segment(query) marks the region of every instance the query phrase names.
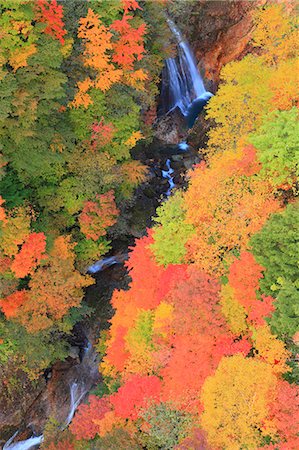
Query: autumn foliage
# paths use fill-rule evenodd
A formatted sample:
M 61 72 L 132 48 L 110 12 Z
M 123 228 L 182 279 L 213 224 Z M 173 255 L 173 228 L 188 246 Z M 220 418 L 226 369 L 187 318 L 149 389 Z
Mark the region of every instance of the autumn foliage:
M 7 220 L 2 221 L 1 252 L 4 256 L 3 260 L 4 274 L 3 291 L 14 291 L 0 300 L 0 306 L 7 319 L 14 318 L 30 332 L 36 332 L 49 328 L 62 319 L 72 307 L 79 307 L 83 294 L 82 288 L 92 283 L 91 279 L 80 274 L 74 267 L 75 259 L 74 248 L 75 244 L 71 243 L 70 237 L 60 236 L 56 238 L 50 251 L 46 252 L 46 236 L 42 233 L 30 232 L 30 216 L 26 216 L 26 209 L 16 209 L 7 216 Z M 17 283 L 9 284 L 10 272 L 17 278 L 30 277 L 26 289 L 16 290 Z M 5 245 L 10 239 L 10 245 Z M 7 289 L 4 288 L 7 282 Z
M 64 44 L 64 37 L 67 33 L 64 28 L 63 15 L 63 6 L 57 4 L 57 0 L 37 0 L 36 10 L 37 9 L 40 22 L 47 24 L 43 32 L 59 40 L 61 44 Z
M 90 439 L 94 438 L 96 434 L 99 430 L 99 423 L 103 418 L 110 410 L 109 404 L 107 400 L 99 398 L 92 394 L 89 398 L 89 405 L 81 405 L 71 425 L 71 430 L 75 435 L 77 439 Z
M 237 250 L 241 251 L 247 249 L 250 236 L 260 230 L 270 214 L 279 209 L 279 204 L 272 194 L 271 187 L 266 181 L 260 180 L 255 176 L 258 172 L 259 168 L 254 149 L 249 146 L 239 152 L 227 152 L 222 155 L 211 158 L 209 168 L 203 163 L 193 171 L 189 189 L 185 195 L 186 222 L 192 224 L 196 232 L 190 238 L 187 244 L 188 252 L 187 257 L 205 271 L 219 274 L 223 274 L 223 262 L 231 262 L 231 252 Z M 205 201 L 209 197 L 209 202 Z
M 128 274 L 111 295 L 112 318 L 95 347 L 100 350 L 99 367 L 101 382 L 78 409 L 68 430 L 50 420 L 57 434 L 52 444 L 45 440 L 45 448 L 78 450 L 90 448 L 129 449 L 294 450 L 299 448 L 298 335 L 298 201 L 294 198 L 298 190 L 298 76 L 295 68 L 298 61 L 298 31 L 289 2 L 268 3 L 253 9 L 252 41 L 245 56 L 224 66 L 218 90 L 205 109 L 211 124 L 201 161 L 186 173 L 187 188 L 177 190 L 158 207 L 154 226 L 130 248 L 125 266 Z M 107 236 L 127 237 L 127 208 L 135 186 L 146 179 L 147 169 L 138 159 L 133 160 L 130 151 L 142 139 L 150 138 L 147 113 L 156 110 L 158 87 L 167 44 L 164 0 L 139 3 L 135 0 L 75 2 L 52 0 L 1 1 L 0 79 L 1 112 L 0 197 L 0 374 L 15 371 L 1 384 L 7 400 L 19 397 L 24 378 L 37 379 L 45 368 L 64 358 L 83 373 L 84 361 L 71 359 L 69 347 L 76 336 L 75 323 L 101 330 L 104 326 L 103 316 L 82 321 L 89 314 L 102 314 L 102 305 L 82 301 L 87 287 L 95 281 L 85 272 L 92 260 L 100 259 L 111 248 Z M 105 290 L 108 271 L 100 275 L 96 289 Z M 167 12 L 176 11 L 176 2 L 169 2 Z
M 17 278 L 22 278 L 27 275 L 32 274 L 34 270 L 39 264 L 45 253 L 46 245 L 46 238 L 44 233 L 31 233 L 25 241 L 21 248 L 19 252 L 15 257 L 13 262 L 11 268 Z
M 106 235 L 106 229 L 111 226 L 116 222 L 116 218 L 118 214 L 118 210 L 115 203 L 114 199 L 114 195 L 113 191 L 110 191 L 105 194 L 97 195 L 95 201 L 86 201 L 83 208 L 79 218 L 80 227 L 82 232 L 89 239 L 97 240 L 100 237 Z
M 131 278 L 128 290 L 114 290 L 111 302 L 115 311 L 109 330 L 100 339 L 100 346 L 106 350 L 99 368 L 107 388 L 102 400 L 109 403 L 110 411 L 92 429 L 94 439 L 112 438 L 114 430 L 128 430 L 142 448 L 211 449 L 294 449 L 298 447 L 298 387 L 285 380 L 295 380 L 298 367 L 295 345 L 298 338 L 281 340 L 284 331 L 295 330 L 296 320 L 294 307 L 298 285 L 295 279 L 295 205 L 283 206 L 293 194 L 296 174 L 293 100 L 296 96 L 291 73 L 285 69 L 294 60 L 295 28 L 281 5 L 271 5 L 256 14 L 253 44 L 260 50 L 223 68 L 223 82 L 208 108 L 208 115 L 215 120 L 216 126 L 211 130 L 205 160 L 189 171 L 189 185 L 187 191 L 178 191 L 158 209 L 156 224 L 144 237 L 136 241 L 126 264 Z M 124 34 L 118 43 L 130 46 L 129 21 L 123 18 L 111 27 Z M 80 407 L 72 427 L 76 439 L 80 439 L 80 416 L 84 424 L 90 412 L 85 405 Z M 132 60 L 118 52 L 111 59 L 123 68 L 130 67 Z M 125 2 L 125 15 L 135 8 L 135 2 Z M 276 108 L 287 112 L 267 115 Z M 289 180 L 289 184 L 279 185 L 278 180 Z M 279 329 L 279 338 L 273 331 Z
M 73 104 L 75 108 L 82 106 L 86 108 L 93 103 L 89 91 L 93 88 L 106 92 L 116 83 L 122 82 L 142 89 L 142 82 L 146 80 L 147 76 L 143 69 L 134 69 L 134 63 L 142 60 L 145 50 L 143 40 L 145 32 L 145 23 L 136 28 L 131 25 L 133 17 L 130 13 L 137 9 L 141 9 L 137 2 L 131 2 L 129 3 L 124 3 L 124 12 L 121 20 L 115 20 L 110 27 L 105 26 L 98 15 L 90 7 L 86 17 L 80 19 L 80 26 L 78 30 L 78 37 L 84 40 L 85 46 L 84 54 L 85 58 L 84 63 L 87 67 L 93 68 L 97 75 L 95 79 L 88 77 L 84 80 L 78 83 L 78 91 L 74 99 Z

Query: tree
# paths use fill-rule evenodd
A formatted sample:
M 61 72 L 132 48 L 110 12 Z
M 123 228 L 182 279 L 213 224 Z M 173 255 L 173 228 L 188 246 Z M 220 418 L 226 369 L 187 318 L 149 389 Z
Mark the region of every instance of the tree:
M 243 447 L 252 448 L 258 448 L 262 441 L 263 436 L 274 435 L 273 426 L 269 420 L 269 404 L 274 400 L 277 381 L 270 365 L 264 362 L 238 355 L 222 359 L 214 375 L 207 378 L 204 384 L 201 397 L 204 408 L 201 420 L 202 425 L 208 436 L 208 442 L 212 448 L 226 448 L 238 450 Z
M 269 85 L 273 71 L 259 58 L 251 53 L 239 61 L 234 61 L 226 65 L 222 68 L 220 76 L 221 82 L 216 95 L 210 99 L 207 108 L 207 117 L 216 122 L 216 127 L 209 131 L 208 154 L 237 149 L 240 139 L 245 137 L 249 133 L 256 130 L 261 123 L 262 117 L 267 113 L 271 107 L 275 109 L 271 102 L 273 94 Z
M 106 353 L 101 368 L 105 376 L 120 376 L 123 380 L 132 374 L 154 374 L 163 363 L 157 355 L 157 351 L 162 357 L 164 346 L 159 342 L 167 333 L 166 326 L 171 320 L 172 306 L 163 302 L 174 285 L 180 280 L 184 280 L 187 276 L 185 266 L 170 266 L 166 269 L 156 265 L 148 245 L 152 242 L 151 236 L 146 236 L 136 242 L 127 264 L 132 280 L 129 291 L 114 291 L 111 302 L 116 311 L 111 321 L 108 340 L 106 344 Z M 147 270 L 147 277 L 144 279 L 144 270 Z
M 176 445 L 189 434 L 192 428 L 193 424 L 192 416 L 186 412 L 173 409 L 169 404 L 161 403 L 151 407 L 146 411 L 144 412 L 143 417 L 145 423 L 142 427 L 142 432 L 139 437 L 141 444 L 146 448 L 162 448 L 166 450 L 170 450 L 176 448 Z
M 6 214 L 5 221 L 2 221 L 1 227 L 0 242 L 0 247 L 4 255 L 11 257 L 17 254 L 19 250 L 19 246 L 23 244 L 28 237 L 30 233 L 30 225 L 31 219 L 30 214 L 31 212 L 28 208 L 21 207 L 15 208 L 5 213 Z M 5 211 L 2 208 L 2 214 L 3 216 Z
M 20 323 L 24 325 L 29 332 L 36 332 L 50 327 L 65 316 L 71 308 L 79 306 L 83 296 L 83 288 L 93 283 L 90 277 L 82 275 L 74 269 L 74 262 L 75 258 L 73 250 L 74 246 L 70 241 L 69 237 L 61 236 L 55 239 L 53 247 L 49 254 L 45 264 L 40 266 L 32 275 L 29 284 L 28 299 L 18 310 L 17 318 Z
M 86 92 L 92 87 L 96 87 L 101 90 L 105 91 L 110 88 L 113 83 L 120 81 L 122 75 L 122 71 L 115 68 L 111 61 L 111 58 L 109 52 L 113 48 L 111 43 L 112 33 L 108 31 L 108 29 L 100 20 L 99 15 L 89 8 L 86 18 L 80 18 L 80 26 L 78 30 L 78 37 L 85 40 L 85 50 L 84 52 L 85 60 L 84 64 L 97 72 L 97 79 L 93 82 L 89 77 L 85 79 L 83 84 L 78 85 L 79 89 L 79 92 L 75 98 L 73 104 L 76 108 L 82 104 L 87 107 L 91 100 L 89 94 Z
M 28 294 L 29 293 L 24 290 L 20 291 L 17 291 L 5 298 L 4 299 L 0 299 L 0 306 L 7 319 L 11 319 L 12 317 L 16 317 L 19 311 L 20 307 L 28 301 Z
M 248 323 L 252 323 L 256 326 L 265 324 L 265 317 L 271 316 L 274 310 L 273 302 L 274 300 L 272 297 L 258 296 L 257 292 L 259 288 L 259 280 L 263 277 L 262 272 L 265 269 L 256 262 L 253 255 L 248 252 L 242 252 L 239 258 L 234 261 L 230 267 L 229 272 L 228 279 L 230 287 L 233 289 L 235 299 L 243 306 L 246 312 Z
M 290 68 L 297 64 L 298 34 L 293 14 L 287 14 L 284 10 L 284 5 L 272 4 L 264 9 L 257 9 L 254 15 L 256 27 L 253 31 L 252 42 L 258 49 L 257 54 L 252 53 L 238 61 L 234 61 L 224 66 L 221 72 L 221 82 L 216 95 L 209 102 L 207 109 L 207 116 L 216 122 L 216 127 L 212 128 L 209 134 L 208 153 L 222 152 L 231 149 L 235 150 L 248 133 L 257 131 L 262 122 L 264 115 L 277 109 L 290 109 L 298 100 L 298 84 L 295 80 L 294 71 Z
M 250 141 L 254 144 L 257 149 L 258 157 L 262 164 L 260 175 L 271 180 L 271 183 L 278 187 L 283 184 L 292 185 L 299 173 L 298 162 L 299 158 L 298 139 L 299 130 L 298 121 L 298 113 L 296 107 L 288 111 L 278 111 L 274 112 L 265 120 L 263 124 L 256 133 L 250 136 Z
M 299 389 L 297 385 L 290 385 L 287 381 L 279 380 L 277 387 L 276 397 L 270 405 L 270 416 L 274 423 L 277 433 L 275 441 L 279 441 L 279 449 L 284 450 L 295 450 L 298 448 L 299 440 Z M 292 426 L 289 426 L 291 422 Z
M 58 5 L 56 0 L 38 0 L 37 3 L 38 18 L 41 22 L 46 24 L 44 31 L 45 33 L 50 35 L 59 40 L 62 45 L 65 42 L 63 37 L 68 33 L 63 29 L 64 25 L 63 18 L 63 5 Z
M 221 313 L 219 302 L 219 284 L 213 279 L 192 267 L 189 271 L 189 278 L 177 284 L 169 293 L 166 299 L 173 307 L 173 319 L 170 324 L 168 334 L 168 346 L 169 352 L 165 366 L 160 372 L 164 379 L 163 392 L 163 400 L 172 402 L 179 409 L 195 412 L 199 407 L 199 394 L 206 377 L 212 374 L 223 356 L 240 352 L 246 355 L 252 346 L 246 341 L 234 342 L 234 336 L 230 334 L 225 321 Z
M 5 222 L 6 220 L 6 216 L 5 209 L 2 205 L 6 202 L 5 201 L 2 197 L 1 195 L 0 197 L 0 220 L 1 222 Z
M 131 285 L 130 294 L 135 301 L 135 307 L 146 309 L 151 309 L 156 307 L 160 302 L 161 298 L 159 294 L 161 287 L 160 280 L 164 270 L 163 268 L 158 266 L 155 261 L 150 249 L 150 246 L 153 242 L 153 237 L 149 232 L 149 236 L 146 236 L 136 242 L 134 248 L 126 265 L 129 270 L 130 275 L 133 281 Z M 147 277 L 144 277 L 144 273 L 146 273 Z
M 61 50 L 61 45 L 50 36 L 42 34 L 41 27 L 34 17 L 34 6 L 32 2 L 18 2 L 11 8 L 7 8 L 3 16 L 5 27 L 12 21 L 16 24 L 5 31 L 6 39 L 1 42 L 1 50 L 7 58 L 7 47 L 11 49 L 13 58 L 15 45 L 17 50 L 18 62 L 14 72 L 6 71 L 0 81 L 1 85 L 2 101 L 5 106 L 1 115 L 1 138 L 3 146 L 3 153 L 8 159 L 10 164 L 17 172 L 19 179 L 26 182 L 30 181 L 33 186 L 46 174 L 44 180 L 49 183 L 55 172 L 57 173 L 62 157 L 57 156 L 54 152 L 49 152 L 49 148 L 63 147 L 68 138 L 64 125 L 58 103 L 64 96 L 64 84 L 67 80 L 66 76 L 61 72 L 60 68 L 63 57 Z M 29 49 L 34 47 L 34 51 L 28 54 Z M 65 135 L 62 137 L 62 129 Z M 43 165 L 39 160 L 43 160 Z
M 288 205 L 282 213 L 273 215 L 270 220 L 266 223 L 262 230 L 251 238 L 252 251 L 257 261 L 264 266 L 265 270 L 263 276 L 259 282 L 261 291 L 267 294 L 271 294 L 276 297 L 275 305 L 276 310 L 273 316 L 273 329 L 281 336 L 292 336 L 298 323 L 298 312 L 296 299 L 298 295 L 298 278 L 297 274 L 298 270 L 297 262 L 298 248 L 298 202 Z M 286 306 L 290 304 L 290 309 Z M 272 326 L 272 319 L 270 323 Z
M 222 274 L 233 259 L 233 254 L 247 249 L 250 236 L 260 230 L 270 214 L 279 209 L 279 203 L 273 198 L 271 185 L 267 182 L 260 180 L 254 176 L 259 170 L 259 166 L 256 160 L 254 149 L 250 146 L 244 148 L 238 152 L 230 152 L 211 158 L 209 167 L 203 162 L 192 172 L 189 188 L 184 196 L 184 208 L 186 212 L 185 222 L 193 227 L 194 232 L 189 238 L 187 245 L 188 250 L 187 258 L 193 262 L 201 269 L 209 273 Z
M 153 341 L 153 329 L 154 315 L 152 311 L 141 311 L 138 314 L 133 327 L 130 328 L 125 338 L 125 347 L 128 351 L 130 355 L 129 359 L 125 362 L 125 369 L 126 373 L 138 373 L 144 375 L 151 374 L 153 371 L 153 367 L 154 363 L 152 354 L 155 348 Z
M 263 277 L 260 281 L 260 286 L 262 291 L 269 294 L 280 288 L 277 284 L 278 279 L 281 278 L 285 280 L 289 280 L 294 283 L 296 282 L 297 274 L 298 228 L 298 209 L 299 205 L 297 201 L 296 203 L 288 205 L 282 213 L 273 215 L 269 221 L 265 225 L 260 232 L 255 234 L 251 240 L 252 251 L 257 261 L 265 267 L 265 272 Z
M 154 241 L 150 248 L 154 254 L 158 264 L 162 264 L 166 266 L 169 264 L 180 264 L 184 262 L 186 254 L 186 244 L 188 240 L 192 235 L 194 229 L 191 224 L 186 224 L 184 206 L 183 194 L 179 191 L 168 199 L 167 203 L 163 203 L 157 210 L 157 217 L 153 218 L 157 224 L 154 228 L 153 236 Z
M 115 63 L 124 70 L 132 71 L 134 67 L 134 62 L 142 59 L 145 51 L 143 40 L 146 28 L 144 23 L 137 28 L 131 27 L 130 22 L 133 18 L 133 16 L 127 14 L 125 9 L 125 13 L 121 20 L 116 20 L 110 28 L 118 33 L 119 37 L 113 47 L 113 56 L 112 58 Z
M 88 398 L 89 403 L 80 405 L 70 425 L 70 430 L 77 440 L 86 439 L 93 439 L 96 435 L 99 432 L 100 428 L 97 422 L 100 421 L 111 408 L 108 400 L 104 398 L 100 398 L 94 395 L 90 395 Z
M 298 33 L 292 15 L 286 13 L 285 5 L 279 4 L 269 4 L 265 9 L 257 10 L 254 15 L 255 23 L 255 28 L 253 34 L 253 45 L 262 50 L 262 57 L 265 61 L 276 64 L 281 60 L 296 56 L 296 48 L 298 48 L 298 43 L 297 39 Z
M 28 275 L 33 273 L 35 269 L 39 264 L 42 259 L 46 257 L 45 255 L 46 245 L 46 238 L 44 233 L 31 233 L 26 240 L 22 246 L 20 251 L 15 257 L 12 263 L 11 268 L 17 278 L 22 278 Z
M 253 338 L 255 350 L 259 358 L 264 361 L 271 365 L 274 373 L 284 373 L 290 370 L 286 365 L 286 361 L 290 356 L 290 352 L 287 351 L 283 342 L 276 338 L 271 332 L 268 325 L 265 325 L 260 327 L 253 331 Z
M 278 334 L 280 338 L 287 339 L 294 336 L 299 328 L 299 290 L 296 286 L 296 284 L 294 284 L 289 281 L 282 281 L 278 294 L 275 301 L 275 310 L 271 318 L 271 328 L 274 333 Z
M 46 450 L 75 450 L 74 444 L 69 440 L 68 439 L 64 439 L 56 443 L 51 443 L 45 447 L 43 448 Z
M 33 8 L 28 7 L 28 2 L 8 2 L 1 0 L 0 4 L 2 9 L 1 22 L 1 28 L 3 35 L 1 41 L 1 70 L 5 76 L 9 78 L 7 72 L 4 68 L 5 63 L 9 63 L 15 72 L 21 67 L 27 66 L 27 61 L 36 51 L 36 46 L 35 44 L 38 37 L 36 32 L 32 23 L 34 16 Z
M 134 375 L 127 380 L 124 385 L 120 387 L 116 393 L 110 396 L 110 402 L 114 407 L 116 415 L 122 418 L 130 418 L 134 420 L 141 416 L 143 410 L 147 408 L 151 405 L 159 402 L 161 389 L 161 382 L 159 378 L 155 376 L 146 376 Z
M 138 444 L 135 438 L 130 431 L 129 426 L 127 431 L 125 427 L 121 428 L 114 428 L 112 431 L 101 438 L 96 439 L 94 446 L 94 450 L 99 449 L 104 449 L 117 450 L 121 449 L 126 450 L 141 450 L 141 448 Z
M 97 195 L 95 201 L 86 201 L 82 210 L 79 217 L 79 221 L 81 230 L 84 234 L 86 238 L 96 240 L 101 237 L 106 235 L 106 229 L 116 223 L 116 218 L 119 212 L 116 206 L 114 199 L 114 194 L 112 190 L 102 195 Z

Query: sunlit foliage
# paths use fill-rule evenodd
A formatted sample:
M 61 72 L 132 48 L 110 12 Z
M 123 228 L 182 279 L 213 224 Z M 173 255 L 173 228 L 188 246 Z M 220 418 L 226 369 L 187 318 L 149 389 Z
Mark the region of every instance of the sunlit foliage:
M 250 448 L 257 448 L 261 445 L 263 436 L 273 434 L 273 429 L 267 419 L 269 412 L 269 403 L 274 400 L 275 390 L 277 382 L 270 366 L 263 362 L 244 357 L 239 354 L 231 357 L 222 359 L 214 375 L 206 379 L 201 397 L 204 407 L 201 423 L 208 436 L 208 441 L 212 448 L 223 448 L 238 449 L 243 446 Z
M 249 237 L 254 233 L 259 231 L 271 213 L 279 210 L 279 204 L 273 197 L 269 183 L 254 176 L 259 171 L 259 167 L 254 150 L 250 147 L 246 147 L 239 152 L 227 152 L 219 157 L 215 156 L 210 162 L 209 168 L 203 163 L 193 171 L 189 188 L 185 195 L 186 222 L 194 227 L 195 233 L 191 235 L 187 244 L 188 248 L 188 258 L 195 262 L 199 267 L 208 272 L 223 273 L 225 265 L 231 261 L 234 252 L 245 250 L 248 246 Z
M 298 448 L 298 389 L 294 383 L 298 369 L 298 205 L 295 201 L 298 171 L 297 126 L 298 79 L 296 74 L 298 30 L 286 3 L 270 3 L 253 12 L 254 22 L 250 54 L 223 67 L 219 89 L 207 106 L 207 117 L 213 122 L 202 162 L 188 172 L 189 188 L 180 189 L 158 208 L 154 227 L 131 248 L 126 267 L 131 278 L 127 290 L 114 290 L 111 301 L 115 313 L 97 347 L 101 350 L 100 370 L 103 380 L 100 387 L 77 412 L 66 436 L 45 444 L 46 448 L 101 449 L 248 449 L 294 450 Z M 117 218 L 138 184 L 146 180 L 147 168 L 137 160 L 132 160 L 131 149 L 150 135 L 149 127 L 154 119 L 162 61 L 167 55 L 167 37 L 164 1 L 140 2 L 133 0 L 80 2 L 49 0 L 0 1 L 1 14 L 0 71 L 1 104 L 0 121 L 1 152 L 0 159 L 0 369 L 13 368 L 34 380 L 56 360 L 68 357 L 68 334 L 89 310 L 82 300 L 86 289 L 94 280 L 83 272 L 91 261 L 102 257 L 109 249 L 111 236 L 118 233 Z M 10 389 L 3 383 L 7 396 Z

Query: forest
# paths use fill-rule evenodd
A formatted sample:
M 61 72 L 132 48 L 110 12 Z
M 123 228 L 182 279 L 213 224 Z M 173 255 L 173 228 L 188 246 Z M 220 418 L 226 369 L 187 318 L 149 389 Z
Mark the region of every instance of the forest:
M 46 450 L 297 450 L 299 446 L 299 209 L 298 198 L 299 150 L 298 100 L 299 96 L 298 58 L 299 42 L 296 1 L 215 2 L 207 0 L 0 0 L 0 409 L 0 442 L 5 450 L 41 449 Z M 170 103 L 175 91 L 186 102 L 188 85 L 195 80 L 186 114 L 180 102 Z M 215 41 L 202 31 L 205 16 L 214 24 Z M 244 18 L 242 45 L 235 29 Z

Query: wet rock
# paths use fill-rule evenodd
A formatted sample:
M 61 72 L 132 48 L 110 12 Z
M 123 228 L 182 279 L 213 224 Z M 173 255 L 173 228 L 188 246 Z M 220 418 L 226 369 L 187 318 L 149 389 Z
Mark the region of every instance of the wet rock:
M 73 359 L 79 359 L 80 349 L 81 348 L 73 346 L 71 347 L 70 348 L 69 353 L 69 357 Z
M 157 120 L 154 130 L 155 137 L 164 143 L 169 144 L 177 144 L 186 139 L 187 133 L 187 126 L 184 118 L 178 109 L 169 114 Z
M 206 147 L 208 139 L 208 132 L 210 129 L 214 124 L 215 123 L 211 120 L 207 120 L 205 112 L 204 111 L 197 119 L 192 129 L 189 130 L 188 135 L 188 142 L 192 147 L 197 149 L 198 150 Z
M 181 185 L 182 181 L 182 179 L 181 174 L 176 174 L 173 178 L 173 180 L 175 184 L 176 187 L 179 187 Z
M 180 161 L 173 161 L 173 160 L 172 158 L 171 166 L 174 170 L 175 171 L 181 171 L 182 169 L 182 163 L 181 159 Z
M 173 155 L 171 159 L 175 162 L 181 162 L 181 164 L 184 158 L 184 155 L 180 154 L 182 155 Z

